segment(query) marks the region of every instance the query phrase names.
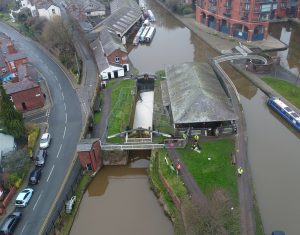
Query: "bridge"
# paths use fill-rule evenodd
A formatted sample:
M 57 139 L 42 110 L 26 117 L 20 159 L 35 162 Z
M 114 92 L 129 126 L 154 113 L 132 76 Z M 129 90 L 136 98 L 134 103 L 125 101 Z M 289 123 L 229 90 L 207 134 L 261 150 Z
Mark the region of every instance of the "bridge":
M 240 99 L 239 94 L 235 86 L 232 81 L 220 65 L 220 63 L 228 61 L 246 59 L 263 61 L 262 62 L 267 65 L 268 61 L 266 57 L 256 54 L 253 53 L 249 48 L 245 46 L 240 44 L 240 45 L 234 48 L 236 52 L 231 51 L 230 53 L 215 57 L 211 60 L 212 65 L 215 70 L 217 74 L 226 79 L 233 89 L 240 103 Z

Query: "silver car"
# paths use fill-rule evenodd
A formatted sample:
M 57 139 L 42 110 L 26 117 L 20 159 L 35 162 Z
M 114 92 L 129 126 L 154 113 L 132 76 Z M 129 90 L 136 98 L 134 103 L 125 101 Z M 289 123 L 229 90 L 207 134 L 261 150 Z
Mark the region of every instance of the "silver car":
M 26 188 L 22 190 L 17 197 L 15 202 L 15 206 L 18 207 L 26 207 L 28 204 L 33 194 L 34 190 L 31 188 Z

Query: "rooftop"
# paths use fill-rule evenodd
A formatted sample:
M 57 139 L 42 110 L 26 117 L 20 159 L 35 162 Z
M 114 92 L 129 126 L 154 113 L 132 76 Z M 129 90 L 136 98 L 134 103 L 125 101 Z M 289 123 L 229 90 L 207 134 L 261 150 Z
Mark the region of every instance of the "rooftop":
M 18 52 L 14 53 L 5 55 L 5 59 L 7 62 L 14 61 L 21 59 L 23 59 L 28 58 L 21 52 Z
M 27 79 L 24 80 L 19 82 L 14 83 L 10 82 L 9 82 L 4 85 L 5 90 L 8 95 L 22 91 L 37 87 L 39 86 L 35 83 Z
M 100 39 L 99 37 L 91 43 L 90 46 L 94 54 L 97 65 L 99 72 L 100 72 L 108 68 L 109 66 L 109 64 L 106 57 L 105 57 L 103 48 L 100 41 Z
M 236 120 L 236 116 L 233 110 L 233 108 L 227 96 L 213 70 L 208 64 L 192 63 L 185 63 L 178 65 L 170 65 L 166 66 L 166 78 L 172 111 L 174 123 L 187 123 L 208 122 L 221 121 Z
M 116 50 L 119 49 L 124 52 L 128 52 L 122 43 L 120 38 L 113 34 L 108 31 L 106 27 L 103 27 L 99 33 L 99 37 L 105 54 L 106 54 L 107 57 L 109 55 Z
M 103 25 L 105 25 L 108 29 L 109 30 L 122 37 L 142 16 L 142 14 L 141 10 L 128 6 L 124 6 L 114 12 L 109 16 L 97 25 L 93 29 L 92 33 L 98 33 Z

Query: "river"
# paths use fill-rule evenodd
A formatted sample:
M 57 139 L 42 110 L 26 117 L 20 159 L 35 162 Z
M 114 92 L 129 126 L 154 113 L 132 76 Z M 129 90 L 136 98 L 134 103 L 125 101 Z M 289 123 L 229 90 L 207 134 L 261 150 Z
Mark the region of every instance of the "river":
M 288 235 L 298 235 L 298 224 L 300 220 L 300 204 L 298 200 L 300 196 L 300 189 L 299 185 L 300 173 L 299 135 L 266 106 L 266 96 L 238 73 L 230 67 L 226 66 L 226 70 L 236 86 L 241 97 L 241 101 L 246 118 L 248 137 L 248 155 L 253 177 L 254 186 L 266 234 L 270 234 L 272 230 L 279 229 L 285 230 Z M 157 201 L 149 190 L 146 177 L 146 171 L 142 174 L 122 174 L 122 172 L 130 171 L 130 167 L 117 168 L 109 167 L 99 173 L 87 192 L 84 196 L 80 209 L 71 233 L 72 235 L 84 234 L 83 226 L 89 224 L 89 230 L 105 234 L 117 234 L 126 232 L 130 230 L 131 234 L 146 234 L 144 229 L 153 226 L 158 226 L 151 223 L 145 223 L 152 219 L 163 223 L 151 234 L 172 234 L 170 223 L 159 208 Z M 173 17 L 154 1 L 144 0 L 158 20 L 155 24 L 157 28 L 154 38 L 150 45 L 141 45 L 131 49 L 129 57 L 134 66 L 142 73 L 153 73 L 164 68 L 165 64 L 179 64 L 185 62 L 206 62 L 208 57 L 215 56 L 216 52 Z M 154 218 L 149 219 L 147 210 L 155 209 Z M 95 227 L 87 220 L 94 216 Z M 97 197 L 92 191 L 102 191 Z M 136 196 L 142 193 L 143 200 Z M 121 205 L 119 201 L 123 201 L 125 205 Z M 121 221 L 124 225 L 117 226 Z

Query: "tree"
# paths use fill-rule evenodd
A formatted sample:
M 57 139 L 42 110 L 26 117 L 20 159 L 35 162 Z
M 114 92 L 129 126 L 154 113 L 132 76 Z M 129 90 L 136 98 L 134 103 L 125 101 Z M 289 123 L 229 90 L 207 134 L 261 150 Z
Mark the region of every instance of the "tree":
M 31 12 L 29 8 L 24 8 L 15 16 L 17 17 L 15 17 L 17 21 L 21 23 L 25 23 L 30 16 L 31 18 Z
M 4 132 L 13 136 L 18 139 L 25 136 L 25 128 L 23 120 L 22 114 L 15 109 L 13 104 L 9 97 L 6 93 L 2 85 L 0 87 L 1 93 L 0 91 L 1 96 L 0 109 L 0 117 L 4 126 Z

